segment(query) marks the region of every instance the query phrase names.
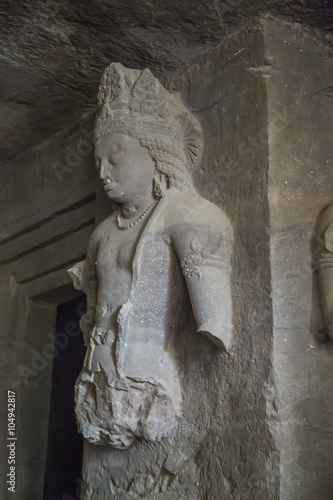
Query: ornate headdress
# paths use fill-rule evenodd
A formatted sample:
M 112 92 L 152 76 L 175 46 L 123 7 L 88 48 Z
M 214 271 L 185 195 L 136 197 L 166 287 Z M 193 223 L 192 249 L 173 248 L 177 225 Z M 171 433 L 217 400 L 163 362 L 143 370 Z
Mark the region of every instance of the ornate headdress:
M 107 134 L 122 133 L 134 136 L 140 140 L 141 144 L 150 150 L 155 161 L 157 170 L 168 176 L 171 185 L 178 185 L 191 184 L 189 170 L 200 162 L 202 154 L 203 144 L 201 127 L 197 120 L 189 111 L 176 93 L 170 94 L 148 69 L 140 70 L 129 69 L 118 63 L 112 63 L 106 68 L 100 84 L 98 98 L 98 109 L 95 126 L 95 136 L 96 140 Z

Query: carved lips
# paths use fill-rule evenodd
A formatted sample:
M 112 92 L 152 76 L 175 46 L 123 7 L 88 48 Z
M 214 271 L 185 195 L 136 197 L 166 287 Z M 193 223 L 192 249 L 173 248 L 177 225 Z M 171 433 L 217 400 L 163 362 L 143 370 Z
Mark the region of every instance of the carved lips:
M 113 190 L 116 186 L 117 183 L 115 181 L 108 178 L 109 179 L 104 180 L 103 183 L 103 187 L 106 192 Z

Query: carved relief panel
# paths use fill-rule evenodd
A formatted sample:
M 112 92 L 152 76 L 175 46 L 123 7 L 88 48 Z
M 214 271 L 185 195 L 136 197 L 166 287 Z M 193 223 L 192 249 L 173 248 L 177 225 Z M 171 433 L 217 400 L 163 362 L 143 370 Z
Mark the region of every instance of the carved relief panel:
M 226 215 L 216 206 L 200 197 L 191 181 L 191 170 L 199 166 L 203 147 L 202 132 L 198 122 L 185 106 L 178 95 L 169 93 L 149 71 L 128 69 L 114 62 L 105 70 L 98 95 L 98 109 L 95 126 L 95 158 L 100 180 L 114 210 L 94 231 L 89 242 L 86 260 L 69 269 L 74 281 L 74 286 L 87 294 L 88 310 L 81 320 L 87 351 L 83 367 L 76 384 L 76 412 L 79 429 L 89 443 L 121 449 L 127 449 L 136 438 L 157 442 L 172 435 L 182 414 L 182 387 L 177 352 L 182 323 L 189 321 L 185 313 L 189 300 L 197 326 L 197 335 L 204 335 L 220 349 L 229 351 L 232 339 L 231 262 L 233 238 L 232 228 Z

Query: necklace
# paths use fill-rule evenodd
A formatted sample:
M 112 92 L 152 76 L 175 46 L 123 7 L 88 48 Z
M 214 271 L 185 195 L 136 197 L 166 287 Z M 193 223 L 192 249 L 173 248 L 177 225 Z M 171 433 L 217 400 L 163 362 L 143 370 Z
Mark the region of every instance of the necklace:
M 139 217 L 130 223 L 126 225 L 123 225 L 119 214 L 117 216 L 117 225 L 119 229 L 124 230 L 129 229 L 133 227 L 141 221 L 156 204 L 158 201 L 159 200 L 155 200 Z

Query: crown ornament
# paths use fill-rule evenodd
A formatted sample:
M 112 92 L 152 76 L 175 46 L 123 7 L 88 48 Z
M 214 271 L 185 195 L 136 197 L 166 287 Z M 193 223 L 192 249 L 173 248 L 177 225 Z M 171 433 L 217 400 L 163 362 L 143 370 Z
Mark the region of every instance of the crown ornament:
M 147 140 L 153 140 L 158 144 L 164 144 L 162 148 L 172 154 L 188 168 L 196 167 L 201 160 L 203 148 L 202 130 L 198 121 L 186 107 L 177 93 L 169 93 L 159 81 L 148 69 L 138 70 L 127 68 L 119 63 L 112 63 L 105 70 L 100 83 L 98 98 L 98 107 L 95 124 L 95 141 L 108 134 L 123 133 Z

